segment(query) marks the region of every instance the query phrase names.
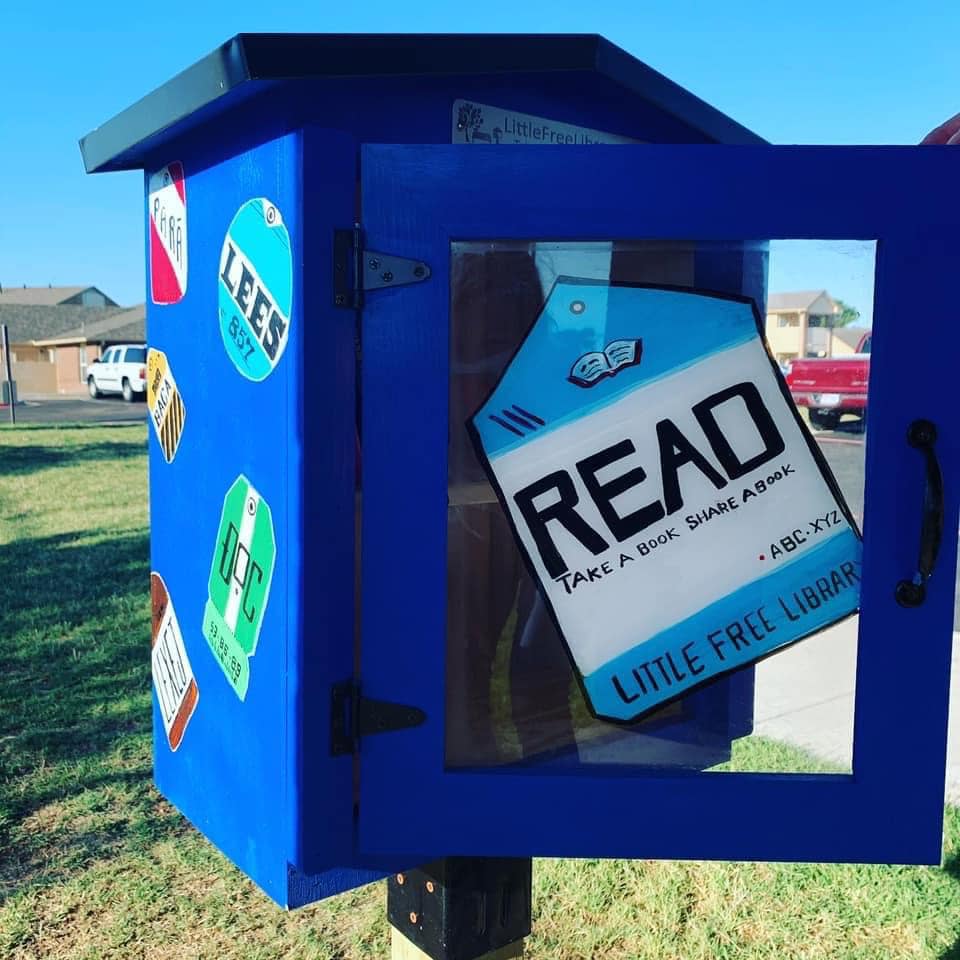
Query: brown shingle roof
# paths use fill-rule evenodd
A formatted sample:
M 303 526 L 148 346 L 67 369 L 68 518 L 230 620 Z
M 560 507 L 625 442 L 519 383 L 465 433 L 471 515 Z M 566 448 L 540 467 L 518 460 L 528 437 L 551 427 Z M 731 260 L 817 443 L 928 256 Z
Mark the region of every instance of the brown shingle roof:
M 46 338 L 51 341 L 84 341 L 89 343 L 122 342 L 129 340 L 136 342 L 145 342 L 145 303 L 129 308 L 116 308 L 109 311 L 97 310 L 98 317 Z M 89 311 L 91 308 L 79 308 Z
M 100 343 L 145 343 L 146 339 L 144 315 L 125 324 L 112 328 L 104 333 L 100 339 Z
M 66 331 L 104 319 L 110 315 L 125 312 L 122 308 L 99 308 L 71 305 L 44 306 L 34 305 L 0 304 L 0 323 L 8 326 L 11 343 L 30 343 L 34 341 L 54 338 Z
M 0 292 L 0 304 L 32 305 L 39 306 L 51 306 L 61 304 L 68 299 L 89 290 L 100 290 L 89 285 L 81 286 L 19 287 L 3 288 Z
M 767 308 L 768 312 L 798 310 L 805 310 L 816 300 L 822 296 L 832 299 L 825 289 L 815 291 L 806 291 L 773 293 L 768 296 Z

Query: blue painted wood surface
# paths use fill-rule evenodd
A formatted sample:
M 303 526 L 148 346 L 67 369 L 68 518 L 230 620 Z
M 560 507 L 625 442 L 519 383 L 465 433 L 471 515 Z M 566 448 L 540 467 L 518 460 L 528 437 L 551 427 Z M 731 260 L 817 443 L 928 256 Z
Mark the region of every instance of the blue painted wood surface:
M 176 305 L 148 305 L 149 345 L 166 353 L 188 412 L 176 459 L 166 464 L 152 431 L 150 441 L 151 564 L 166 580 L 200 691 L 199 702 L 177 753 L 172 753 L 155 714 L 154 756 L 156 785 L 207 837 L 281 905 L 298 905 L 382 876 L 355 852 L 352 758 L 329 755 L 329 689 L 353 673 L 355 455 L 353 314 L 332 307 L 332 228 L 351 222 L 354 214 L 355 146 L 348 135 L 308 128 L 223 160 L 218 140 L 200 140 L 178 157 L 185 164 L 189 238 L 187 296 Z M 288 345 L 275 371 L 259 384 L 241 377 L 223 347 L 217 315 L 217 280 L 223 238 L 238 207 L 256 196 L 275 202 L 289 230 L 293 252 L 294 293 Z M 224 493 L 242 472 L 270 505 L 277 548 L 276 567 L 244 702 L 229 685 L 200 631 Z
M 200 689 L 200 702 L 179 751 L 172 756 L 161 733 L 154 741 L 157 785 L 207 837 L 280 903 L 297 906 L 447 851 L 418 845 L 381 857 L 356 847 L 355 790 L 351 757 L 329 757 L 329 687 L 354 673 L 353 556 L 355 481 L 354 315 L 331 307 L 331 230 L 351 226 L 357 214 L 358 142 L 450 142 L 453 101 L 461 97 L 644 139 L 702 142 L 708 135 L 671 113 L 671 103 L 654 104 L 598 74 L 561 71 L 553 75 L 515 73 L 495 76 L 329 78 L 238 90 L 226 112 L 203 107 L 174 131 L 163 131 L 144 142 L 136 161 L 154 169 L 174 159 L 184 162 L 187 179 L 189 278 L 186 298 L 175 306 L 147 306 L 149 344 L 166 352 L 187 406 L 187 424 L 174 464 L 164 464 L 151 437 L 152 566 L 166 579 Z M 291 338 L 278 369 L 260 384 L 244 380 L 229 361 L 219 335 L 216 292 L 220 248 L 230 220 L 243 202 L 261 195 L 277 202 L 289 229 L 295 255 Z M 223 494 L 242 471 L 271 504 L 278 552 L 271 593 L 245 703 L 230 690 L 199 631 Z M 706 693 L 702 703 L 726 718 L 729 698 Z M 394 547 L 374 540 L 371 548 L 390 553 Z
M 429 716 L 423 727 L 368 739 L 361 753 L 360 843 L 364 851 L 399 851 L 414 844 L 464 855 L 529 855 L 939 863 L 957 528 L 960 427 L 951 413 L 958 335 L 950 320 L 960 236 L 951 197 L 960 173 L 960 155 L 948 148 L 787 148 L 712 146 L 596 146 L 547 152 L 540 148 L 365 146 L 362 152 L 363 218 L 369 247 L 425 260 L 434 268 L 431 282 L 370 297 L 363 319 L 364 591 L 362 661 L 365 694 L 420 706 Z M 753 239 L 794 238 L 879 240 L 866 485 L 865 552 L 857 675 L 853 776 L 671 773 L 614 767 L 562 774 L 550 768 L 456 773 L 444 768 L 444 689 L 449 322 L 450 240 L 512 239 Z M 907 425 L 918 416 L 936 421 L 947 493 L 945 541 L 925 605 L 907 611 L 894 603 L 894 585 L 915 569 L 924 478 L 922 459 L 905 442 Z

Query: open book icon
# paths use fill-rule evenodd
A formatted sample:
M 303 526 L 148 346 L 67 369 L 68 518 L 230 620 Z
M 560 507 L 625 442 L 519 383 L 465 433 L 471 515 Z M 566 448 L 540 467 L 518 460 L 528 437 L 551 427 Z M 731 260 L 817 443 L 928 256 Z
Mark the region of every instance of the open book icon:
M 613 376 L 622 368 L 639 364 L 642 353 L 642 339 L 631 339 L 627 340 L 615 340 L 608 343 L 603 351 L 594 351 L 584 354 L 575 361 L 568 377 L 570 382 L 582 387 L 589 387 L 594 385 L 604 377 Z

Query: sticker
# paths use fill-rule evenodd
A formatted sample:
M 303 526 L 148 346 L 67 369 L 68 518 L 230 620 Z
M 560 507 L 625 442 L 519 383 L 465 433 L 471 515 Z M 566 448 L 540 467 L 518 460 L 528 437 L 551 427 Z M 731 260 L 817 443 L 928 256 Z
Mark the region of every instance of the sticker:
M 594 714 L 607 719 L 627 722 L 717 676 L 743 666 L 846 617 L 858 608 L 862 553 L 859 533 L 828 469 L 795 408 L 762 338 L 759 314 L 750 300 L 676 290 L 565 279 L 557 281 L 542 311 L 485 404 L 468 422 L 474 441 L 571 656 Z
M 166 462 L 171 463 L 176 455 L 185 422 L 185 407 L 165 354 L 160 351 L 150 348 L 147 357 L 147 402 L 150 416 Z
M 643 142 L 633 139 L 581 126 L 561 122 L 504 108 L 458 99 L 453 104 L 452 122 L 452 143 L 497 144 L 566 144 L 575 145 L 598 144 L 626 144 Z
M 205 609 L 202 631 L 228 680 L 240 699 L 245 699 L 249 682 L 249 658 L 254 655 L 267 602 L 274 566 L 276 548 L 270 508 L 245 476 L 241 474 L 226 493 L 208 585 L 208 599 Z
M 182 163 L 174 161 L 148 177 L 148 206 L 150 226 L 150 270 L 152 302 L 156 304 L 171 304 L 179 302 L 185 295 L 187 287 L 187 218 L 185 178 Z
M 169 746 L 175 752 L 182 741 L 185 730 L 196 708 L 199 692 L 186 651 L 181 630 L 165 583 L 159 573 L 151 572 L 152 630 L 151 637 L 153 682 Z
M 227 353 L 242 375 L 253 381 L 263 381 L 279 363 L 287 343 L 292 302 L 293 273 L 290 238 L 278 208 L 264 197 L 247 202 L 240 208 L 230 225 L 221 250 L 219 281 L 219 314 L 221 333 Z

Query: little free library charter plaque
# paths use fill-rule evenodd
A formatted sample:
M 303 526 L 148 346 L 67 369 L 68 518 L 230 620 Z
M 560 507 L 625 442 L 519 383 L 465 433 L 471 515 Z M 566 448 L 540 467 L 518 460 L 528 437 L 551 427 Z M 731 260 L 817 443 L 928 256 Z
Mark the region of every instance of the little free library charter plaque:
M 859 607 L 861 536 L 831 474 L 798 414 L 764 340 L 757 307 L 751 300 L 692 291 L 561 278 L 486 402 L 468 422 L 475 444 L 571 657 L 593 713 L 605 719 L 628 722 L 720 675 L 744 666 L 848 616 Z

